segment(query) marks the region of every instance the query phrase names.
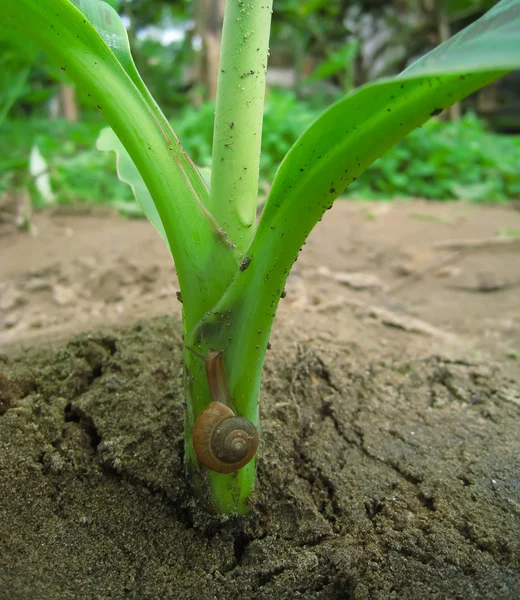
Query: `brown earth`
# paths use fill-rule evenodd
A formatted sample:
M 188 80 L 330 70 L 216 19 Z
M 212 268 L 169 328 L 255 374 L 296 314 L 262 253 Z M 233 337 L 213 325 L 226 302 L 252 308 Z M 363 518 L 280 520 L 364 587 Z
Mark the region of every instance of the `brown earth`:
M 37 235 L 8 232 L 0 236 L 0 556 L 0 599 L 148 599 L 307 598 L 311 599 L 520 598 L 520 479 L 519 432 L 520 272 L 520 213 L 510 208 L 405 202 L 388 205 L 337 203 L 311 237 L 291 275 L 273 331 L 261 398 L 262 438 L 256 491 L 248 517 L 224 519 L 202 513 L 192 500 L 183 475 L 183 402 L 176 279 L 163 243 L 145 221 L 125 221 L 110 215 L 39 214 L 35 220 Z

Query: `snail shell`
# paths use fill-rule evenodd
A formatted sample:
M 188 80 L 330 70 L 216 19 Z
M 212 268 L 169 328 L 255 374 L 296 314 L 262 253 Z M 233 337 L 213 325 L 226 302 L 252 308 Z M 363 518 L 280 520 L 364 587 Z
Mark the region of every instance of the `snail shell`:
M 237 416 L 229 407 L 220 402 L 212 401 L 199 416 L 195 423 L 193 433 L 193 443 L 198 460 L 209 469 L 221 473 L 231 473 L 245 466 L 255 455 L 259 441 L 258 431 L 251 421 L 245 418 Z

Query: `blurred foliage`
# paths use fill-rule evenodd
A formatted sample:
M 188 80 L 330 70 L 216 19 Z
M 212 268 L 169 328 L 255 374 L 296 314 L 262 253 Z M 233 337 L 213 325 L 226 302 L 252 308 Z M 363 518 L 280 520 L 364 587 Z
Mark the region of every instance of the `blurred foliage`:
M 338 76 L 342 82 L 343 91 L 346 93 L 350 92 L 354 86 L 354 63 L 359 47 L 359 41 L 351 41 L 332 53 L 327 59 L 323 61 L 303 83 L 306 84 L 336 76 Z
M 323 108 L 353 85 L 401 68 L 437 43 L 438 10 L 445 11 L 454 33 L 493 4 L 494 0 L 367 0 L 331 2 L 327 0 L 277 0 L 274 5 L 271 65 L 295 66 L 296 88 L 293 92 L 270 89 L 267 96 L 262 144 L 261 171 L 262 190 L 272 180 L 282 158 L 306 127 L 322 112 Z M 77 94 L 82 122 L 77 124 L 48 119 L 50 104 L 56 100 L 64 74 L 26 41 L 0 30 L 0 121 L 2 145 L 0 149 L 0 193 L 9 187 L 32 186 L 28 170 L 29 153 L 35 143 L 49 166 L 52 186 L 59 202 L 104 202 L 133 205 L 129 187 L 117 180 L 113 156 L 95 150 L 95 141 L 102 124 L 89 101 Z M 478 118 L 468 114 L 458 123 L 449 124 L 433 119 L 380 159 L 349 189 L 349 195 L 368 197 L 417 196 L 440 199 L 462 198 L 474 201 L 499 201 L 520 196 L 520 139 L 491 133 Z M 156 100 L 166 113 L 174 115 L 172 123 L 184 146 L 199 166 L 210 166 L 214 110 L 213 103 L 190 106 L 197 93 L 196 68 L 197 52 L 194 38 L 197 0 L 108 0 L 125 18 L 136 64 Z M 37 205 L 38 196 L 32 185 L 33 199 Z M 164 40 L 164 31 L 176 34 Z
M 439 8 L 445 11 L 454 32 L 494 4 L 494 0 L 343 0 L 336 2 L 325 0 L 277 0 L 274 4 L 273 24 L 271 36 L 271 65 L 294 66 L 297 96 L 302 96 L 302 85 L 315 82 L 308 92 L 312 93 L 318 79 L 325 85 L 339 93 L 378 77 L 402 70 L 409 62 L 435 46 L 438 40 L 437 15 Z M 157 102 L 166 111 L 174 111 L 203 96 L 199 88 L 200 71 L 196 67 L 200 54 L 196 25 L 198 0 L 110 0 L 109 3 L 124 17 L 134 58 L 139 71 Z M 58 91 L 58 84 L 65 76 L 41 54 L 27 58 L 27 40 L 16 40 L 13 36 L 3 35 L 0 26 L 0 116 L 18 98 L 11 112 L 15 117 L 24 114 L 41 114 Z M 86 98 L 82 98 L 80 92 L 77 99 L 81 112 L 94 110 Z
M 195 62 L 195 52 L 192 47 L 193 14 L 195 2 L 188 0 L 179 0 L 172 2 L 165 0 L 113 0 L 119 4 L 118 11 L 126 20 L 128 34 L 134 60 L 138 70 L 156 101 L 163 109 L 179 107 L 189 103 L 190 99 L 187 93 L 194 84 L 187 72 Z M 172 37 L 162 35 L 166 31 L 177 34 Z
M 346 44 L 359 42 L 359 50 L 354 67 L 353 83 L 360 85 L 377 77 L 383 77 L 403 70 L 409 63 L 435 47 L 439 41 L 439 24 L 441 12 L 453 34 L 464 27 L 495 4 L 496 0 L 345 0 L 334 2 L 326 0 L 278 0 L 274 3 L 273 26 L 271 40 L 273 54 L 282 53 L 285 61 L 295 65 L 297 76 L 297 89 L 300 79 L 308 75 L 310 63 L 334 63 L 344 50 Z M 344 89 L 345 83 L 341 77 L 333 77 L 332 81 Z
M 432 119 L 421 128 L 413 132 L 393 149 L 377 161 L 348 189 L 348 195 L 368 198 L 417 197 L 442 200 L 461 199 L 473 202 L 501 202 L 520 197 L 520 136 L 500 135 L 487 130 L 484 122 L 469 112 L 459 122 L 449 123 L 439 119 Z M 285 154 L 300 135 L 320 113 L 322 108 L 307 101 L 298 100 L 293 93 L 271 89 L 266 102 L 262 142 L 261 181 L 270 182 Z M 184 147 L 200 166 L 210 166 L 214 105 L 206 102 L 201 108 L 186 108 L 173 123 Z
M 96 150 L 95 142 L 102 124 L 85 122 L 74 124 L 61 119 L 57 120 L 34 117 L 30 119 L 8 120 L 2 126 L 2 137 L 9 140 L 9 152 L 0 152 L 0 192 L 13 187 L 30 187 L 33 204 L 37 207 L 44 203 L 34 189 L 29 174 L 29 157 L 31 149 L 35 143 L 48 165 L 52 187 L 57 196 L 57 202 L 64 204 L 76 202 L 109 203 L 116 201 L 133 201 L 131 190 L 117 179 L 113 157 Z
M 450 18 L 454 19 L 466 18 L 472 15 L 476 12 L 485 12 L 497 2 L 494 0 L 442 0 L 441 3 L 442 8 L 447 12 Z
M 349 189 L 349 194 L 367 198 L 416 197 L 442 200 L 461 199 L 473 202 L 501 202 L 520 197 L 520 136 L 506 136 L 487 131 L 484 123 L 469 112 L 458 122 L 447 123 L 434 118 L 409 135 L 394 148 L 374 163 Z
M 484 123 L 472 114 L 466 114 L 460 122 L 448 123 L 435 118 L 411 134 L 369 168 L 348 190 L 348 197 L 372 198 L 413 197 L 444 200 L 459 199 L 475 202 L 501 202 L 520 197 L 520 136 L 507 136 L 489 132 Z M 31 186 L 28 170 L 28 159 L 32 146 L 36 144 L 48 164 L 53 188 L 59 203 L 70 203 L 74 201 L 113 204 L 119 208 L 126 204 L 129 210 L 133 210 L 133 199 L 130 189 L 117 179 L 113 155 L 95 150 L 95 140 L 103 124 L 99 121 L 74 124 L 62 120 L 32 119 L 8 120 L 3 125 L 4 139 L 10 139 L 9 152 L 0 153 L 0 192 L 11 187 Z M 271 181 L 282 159 L 291 146 L 323 109 L 319 105 L 297 99 L 294 93 L 271 89 L 266 104 L 262 143 L 261 172 L 262 186 Z M 198 108 L 187 107 L 171 122 L 184 147 L 200 167 L 210 166 L 213 129 L 214 105 L 207 102 Z M 41 204 L 36 191 L 32 189 L 35 205 Z
M 148 38 L 138 43 L 139 51 L 133 53 L 136 65 L 142 77 L 157 103 L 163 108 L 168 107 L 174 108 L 186 105 L 189 100 L 187 93 L 191 85 L 184 76 L 186 65 L 194 61 L 193 52 L 186 40 L 172 42 L 166 45 L 156 40 Z
M 126 15 L 132 22 L 132 28 L 135 30 L 151 25 L 157 24 L 167 15 L 185 19 L 193 15 L 195 2 L 192 0 L 175 0 L 175 3 L 170 0 L 112 0 L 112 4 L 120 14 Z
M 29 93 L 31 90 L 28 80 L 31 69 L 36 59 L 38 52 L 30 43 L 23 43 L 23 40 L 12 36 L 4 29 L 0 28 L 0 125 L 7 116 L 14 104 L 25 94 Z

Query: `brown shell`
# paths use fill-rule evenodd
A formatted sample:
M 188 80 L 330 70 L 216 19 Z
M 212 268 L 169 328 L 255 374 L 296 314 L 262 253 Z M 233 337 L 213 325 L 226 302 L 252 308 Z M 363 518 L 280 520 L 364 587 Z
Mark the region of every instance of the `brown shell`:
M 208 468 L 219 473 L 231 473 L 245 466 L 254 456 L 258 446 L 259 438 L 257 429 L 248 419 L 236 416 L 230 408 L 219 402 L 212 401 L 199 416 L 195 424 L 193 432 L 193 443 L 198 460 Z

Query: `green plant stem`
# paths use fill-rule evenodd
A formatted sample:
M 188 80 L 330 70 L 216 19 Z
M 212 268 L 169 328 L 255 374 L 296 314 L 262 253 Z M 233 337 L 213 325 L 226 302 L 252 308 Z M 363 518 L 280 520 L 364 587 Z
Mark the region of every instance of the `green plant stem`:
M 224 514 L 234 513 L 243 514 L 248 511 L 248 499 L 254 487 L 256 471 L 256 457 L 239 471 L 229 474 L 220 474 L 204 468 L 198 463 L 192 442 L 193 425 L 200 413 L 209 403 L 210 394 L 203 361 L 191 352 L 185 350 L 184 357 L 186 366 L 185 373 L 185 389 L 187 404 L 185 416 L 185 457 L 191 483 L 200 499 L 204 500 L 209 510 L 215 509 Z M 198 329 L 196 336 L 188 340 L 188 346 L 192 347 L 197 343 L 197 350 L 206 357 L 211 349 L 224 349 L 223 359 L 226 377 L 235 372 L 228 352 L 231 346 L 229 335 L 232 330 L 233 318 L 231 314 L 222 315 Z M 230 400 L 236 414 L 246 417 L 259 428 L 258 403 L 238 403 L 234 389 L 230 389 Z
M 262 126 L 269 38 L 272 9 L 272 0 L 260 3 L 248 0 L 227 0 L 224 19 L 218 79 L 212 163 L 211 190 L 207 207 L 242 255 L 250 244 L 255 231 Z M 185 418 L 185 459 L 191 482 L 199 496 L 208 499 L 207 505 L 223 513 L 246 513 L 248 508 L 247 502 L 254 485 L 256 469 L 256 458 L 237 472 L 229 475 L 212 472 L 199 465 L 193 448 L 192 435 L 194 422 L 210 401 L 204 366 L 200 360 L 190 352 L 185 352 L 186 371 L 185 384 L 187 407 Z M 185 341 L 203 355 L 207 355 L 210 349 L 223 349 L 227 376 L 237 371 L 229 359 L 228 351 L 233 341 L 233 326 L 237 313 L 230 312 L 219 316 L 209 326 L 185 327 Z M 257 395 L 246 402 L 235 397 L 235 390 L 230 391 L 237 414 L 246 417 L 259 427 Z M 241 273 L 236 267 L 234 273 Z
M 185 425 L 185 462 L 188 473 L 188 477 L 193 489 L 200 502 L 210 511 L 217 511 L 223 514 L 246 514 L 249 509 L 248 501 L 255 484 L 256 468 L 256 457 L 244 467 L 235 473 L 227 474 L 216 473 L 200 465 L 195 454 L 192 437 L 195 420 L 208 403 L 209 391 L 203 362 L 189 351 L 184 351 L 185 366 L 185 390 L 186 400 Z M 197 350 L 207 355 L 210 348 L 220 348 L 225 347 L 218 332 L 222 333 L 227 328 L 222 328 L 220 322 L 214 331 L 217 335 L 213 337 L 205 334 L 205 343 L 198 346 Z M 258 407 L 250 406 L 251 412 L 245 412 L 239 409 L 236 402 L 234 402 L 236 413 L 249 419 L 259 428 Z M 227 348 L 224 352 L 226 373 L 228 374 L 234 371 L 230 362 L 226 357 Z M 235 400 L 232 389 L 231 398 Z
M 296 142 L 278 169 L 258 230 L 253 233 L 265 73 L 256 72 L 259 64 L 265 72 L 271 3 L 258 6 L 244 0 L 227 0 L 222 76 L 231 68 L 230 78 L 224 78 L 219 99 L 214 155 L 213 186 L 211 196 L 139 77 L 125 45 L 126 35 L 121 24 L 115 33 L 104 25 L 113 21 L 105 4 L 73 0 L 95 15 L 104 39 L 118 40 L 109 47 L 69 0 L 7 0 L 7 25 L 30 35 L 85 89 L 125 145 L 155 201 L 174 257 L 184 297 L 184 325 L 187 344 L 202 355 L 222 349 L 232 408 L 258 426 L 258 400 L 262 370 L 270 332 L 284 284 L 301 247 L 315 224 L 343 190 L 387 149 L 434 114 L 518 66 L 518 52 L 510 23 L 518 27 L 520 0 L 501 2 L 477 25 L 431 53 L 395 79 L 365 86 L 327 110 Z M 222 512 L 245 512 L 255 476 L 255 460 L 233 475 L 221 475 L 200 467 L 193 451 L 192 433 L 194 421 L 211 399 L 203 361 L 186 351 L 186 463 L 198 494 L 207 497 L 209 506 Z M 502 37 L 489 38 L 488 51 L 474 54 L 475 42 L 499 24 Z M 448 67 L 450 51 L 460 56 L 456 71 Z M 237 256 L 247 258 L 239 270 Z M 237 252 L 231 250 L 230 238 L 239 247 Z M 254 184 L 248 170 L 254 164 Z M 265 43 L 265 53 L 257 42 Z
M 211 191 L 208 208 L 241 252 L 247 248 L 254 234 L 258 188 L 263 109 L 264 103 L 270 27 L 273 0 L 259 2 L 252 0 L 226 0 L 218 78 L 212 159 Z

